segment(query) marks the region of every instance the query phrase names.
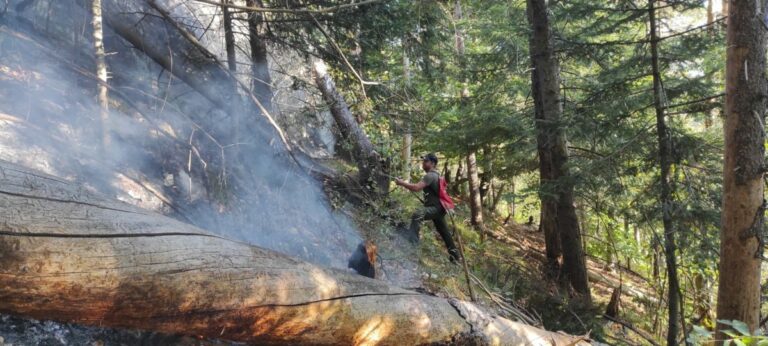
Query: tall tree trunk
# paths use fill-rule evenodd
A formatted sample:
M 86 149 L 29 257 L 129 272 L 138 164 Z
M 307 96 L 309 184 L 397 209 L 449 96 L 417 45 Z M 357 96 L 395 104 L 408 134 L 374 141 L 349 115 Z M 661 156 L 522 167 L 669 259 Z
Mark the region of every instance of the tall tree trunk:
M 763 243 L 764 190 L 763 179 L 765 169 L 764 156 L 764 122 L 768 87 L 765 77 L 766 32 L 763 26 L 763 17 L 766 12 L 766 0 L 745 0 L 731 2 L 729 10 L 727 33 L 725 144 L 724 181 L 720 260 L 719 269 L 720 273 L 717 306 L 717 320 L 743 320 L 752 331 L 757 327 L 760 307 L 760 271 Z M 718 325 L 716 339 L 723 340 L 722 326 Z
M 580 295 L 586 304 L 592 303 L 581 235 L 573 198 L 573 183 L 569 182 L 568 159 L 565 138 L 561 125 L 562 107 L 560 96 L 559 66 L 554 50 L 546 0 L 527 0 L 528 19 L 532 29 L 529 42 L 532 65 L 532 91 L 535 107 L 537 138 L 540 156 L 540 170 L 542 185 L 554 193 L 542 193 L 542 217 L 541 224 L 545 226 L 545 217 L 554 219 L 554 225 L 550 223 L 545 231 L 551 234 L 545 234 L 548 247 L 553 246 L 554 234 L 559 234 L 561 251 L 563 256 L 562 270 L 576 293 Z M 556 257 L 557 253 L 547 248 L 548 256 Z
M 268 57 L 268 51 L 265 38 L 266 33 L 264 19 L 264 14 L 259 12 L 250 12 L 248 15 L 249 37 L 251 56 L 251 63 L 252 81 L 251 85 L 253 92 L 261 103 L 268 111 L 272 111 L 272 102 L 271 77 L 269 72 Z M 246 0 L 246 6 L 263 7 L 262 1 L 258 0 Z
M 404 127 L 404 133 L 402 141 L 401 155 L 401 159 L 403 171 L 403 176 L 410 180 L 411 169 L 410 160 L 412 153 L 411 154 L 412 146 L 412 135 L 410 123 L 410 119 L 406 119 L 406 124 Z M 410 88 L 412 79 L 410 65 L 410 60 L 408 54 L 408 49 L 407 44 L 408 40 L 407 37 L 403 39 L 403 59 L 402 57 L 404 79 L 406 88 Z
M 109 114 L 109 105 L 107 81 L 108 76 L 105 58 L 105 50 L 103 40 L 103 31 L 102 8 L 101 0 L 92 0 L 92 21 L 95 59 L 96 63 L 96 74 L 99 80 L 97 84 L 97 98 L 100 109 L 100 115 L 102 142 L 102 150 L 105 155 L 108 153 L 111 140 L 110 137 Z
M 477 167 L 476 156 L 474 149 L 470 150 L 466 157 L 468 186 L 469 190 L 469 202 L 471 213 L 471 223 L 481 235 L 481 241 L 485 239 L 485 228 L 483 219 L 482 206 L 480 194 L 480 184 Z M 455 46 L 457 55 L 460 61 L 462 72 L 465 68 L 464 63 L 465 46 L 463 32 L 456 25 L 455 36 Z M 463 14 L 460 0 L 456 0 L 454 4 L 454 21 L 459 21 L 463 19 Z M 466 78 L 463 83 L 463 87 L 461 91 L 461 105 L 465 107 L 469 96 Z
M 223 24 L 224 29 L 225 45 L 226 50 L 227 58 L 228 69 L 234 73 L 237 69 L 236 62 L 235 41 L 233 29 L 232 24 L 232 16 L 230 10 L 228 6 L 222 6 Z M 223 0 L 223 3 L 229 4 L 231 0 Z
M 541 67 L 535 57 L 543 58 L 542 52 L 553 54 L 549 45 L 549 27 L 545 4 L 537 0 L 527 0 L 528 16 L 529 23 L 534 30 L 531 34 L 530 41 L 532 64 L 534 69 L 531 76 L 532 80 L 532 92 L 534 96 L 535 108 L 535 124 L 537 136 L 537 150 L 539 161 L 540 189 L 539 194 L 541 203 L 539 229 L 544 235 L 548 270 L 556 274 L 560 272 L 563 252 L 560 235 L 557 225 L 557 198 L 555 191 L 551 191 L 552 183 L 556 178 L 554 170 L 554 160 L 551 148 L 554 144 L 553 131 L 556 127 L 548 117 L 560 114 L 559 95 L 559 81 L 549 82 L 555 85 L 553 90 L 547 90 L 555 96 L 555 109 L 547 111 L 543 108 L 548 104 L 543 103 L 544 82 L 537 72 L 547 67 L 552 62 L 544 62 Z M 534 45 L 538 50 L 534 52 Z M 551 101 L 548 105 L 552 107 Z M 553 77 L 552 75 L 543 77 Z
M 668 322 L 667 345 L 676 345 L 678 333 L 679 304 L 678 295 L 679 287 L 676 258 L 675 232 L 672 217 L 673 208 L 672 189 L 670 183 L 670 170 L 672 162 L 672 146 L 670 132 L 666 124 L 662 84 L 659 64 L 657 26 L 656 17 L 655 0 L 650 0 L 648 5 L 649 17 L 652 71 L 653 79 L 654 102 L 659 151 L 661 196 L 660 201 L 662 212 L 662 218 L 664 230 L 664 253 L 667 272 L 668 288 L 667 292 L 668 300 Z
M 390 286 L 383 282 L 342 271 L 320 267 L 268 250 L 229 240 L 164 216 L 92 193 L 63 179 L 0 161 L 0 218 L 4 221 L 0 233 L 0 312 L 30 317 L 91 325 L 150 330 L 243 342 L 248 344 L 353 345 L 464 344 L 480 339 L 482 344 L 534 344 L 541 340 L 551 341 L 556 345 L 586 345 L 581 339 L 546 331 L 487 314 L 470 303 L 444 299 Z

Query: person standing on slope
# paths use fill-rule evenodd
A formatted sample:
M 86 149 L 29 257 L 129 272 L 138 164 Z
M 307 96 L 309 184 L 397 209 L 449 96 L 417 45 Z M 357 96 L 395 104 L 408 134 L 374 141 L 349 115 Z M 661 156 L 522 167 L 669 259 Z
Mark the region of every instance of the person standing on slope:
M 430 153 L 422 157 L 422 168 L 426 173 L 420 182 L 416 183 L 410 183 L 398 178 L 395 181 L 396 185 L 401 186 L 413 192 L 423 191 L 423 207 L 414 213 L 411 219 L 409 230 L 413 242 L 417 242 L 419 238 L 419 231 L 421 222 L 425 220 L 432 220 L 438 232 L 442 238 L 448 250 L 450 262 L 454 262 L 460 259 L 459 251 L 454 242 L 449 231 L 445 218 L 447 212 L 441 203 L 439 193 L 440 186 L 439 184 L 440 176 L 436 169 L 438 160 L 435 154 Z

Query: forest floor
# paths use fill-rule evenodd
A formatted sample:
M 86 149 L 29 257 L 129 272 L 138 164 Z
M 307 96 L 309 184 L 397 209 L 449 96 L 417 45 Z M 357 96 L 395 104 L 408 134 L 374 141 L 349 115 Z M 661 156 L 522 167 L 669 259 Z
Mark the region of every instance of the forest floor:
M 658 338 L 636 326 L 647 324 L 649 312 L 659 310 L 658 301 L 649 281 L 633 271 L 620 266 L 610 266 L 598 259 L 588 258 L 587 263 L 590 279 L 593 304 L 589 308 L 569 299 L 569 294 L 553 279 L 547 279 L 544 274 L 546 261 L 543 234 L 538 232 L 536 226 L 511 223 L 505 226 L 502 220 L 493 217 L 485 219 L 489 237 L 484 241 L 480 241 L 480 235 L 469 226 L 468 215 L 459 211 L 456 224 L 465 244 L 465 253 L 473 279 L 473 288 L 479 303 L 510 319 L 519 320 L 520 314 L 548 330 L 564 332 L 575 335 L 590 335 L 600 342 L 622 345 L 645 345 L 652 344 L 648 339 Z M 444 244 L 430 224 L 430 232 L 423 228 L 418 252 L 421 266 L 423 289 L 433 294 L 470 300 L 466 280 L 462 267 L 448 263 Z M 623 290 L 620 298 L 619 323 L 606 319 L 603 315 L 614 291 L 620 284 Z

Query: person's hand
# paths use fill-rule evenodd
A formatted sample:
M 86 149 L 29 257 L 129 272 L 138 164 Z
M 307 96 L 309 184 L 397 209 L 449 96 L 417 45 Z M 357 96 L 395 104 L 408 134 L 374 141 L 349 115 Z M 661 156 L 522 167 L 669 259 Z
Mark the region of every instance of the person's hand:
M 395 178 L 395 181 L 396 185 L 402 186 L 404 182 L 401 178 Z

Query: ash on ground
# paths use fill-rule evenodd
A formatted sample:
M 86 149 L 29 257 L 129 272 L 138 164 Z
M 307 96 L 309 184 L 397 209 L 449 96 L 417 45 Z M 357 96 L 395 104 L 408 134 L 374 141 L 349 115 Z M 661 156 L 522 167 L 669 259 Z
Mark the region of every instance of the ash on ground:
M 50 346 L 71 345 L 94 346 L 119 346 L 126 345 L 159 346 L 163 345 L 176 346 L 211 346 L 215 345 L 236 346 L 241 344 L 221 341 L 200 340 L 186 336 L 170 335 L 152 332 L 92 327 L 71 324 L 20 318 L 12 316 L 0 314 L 0 346 Z

